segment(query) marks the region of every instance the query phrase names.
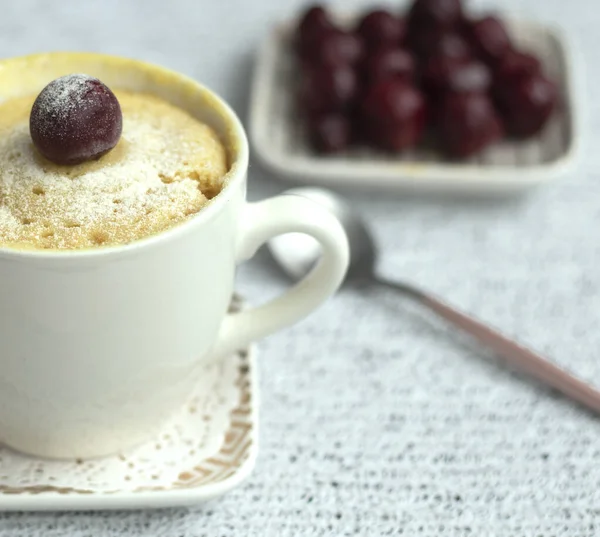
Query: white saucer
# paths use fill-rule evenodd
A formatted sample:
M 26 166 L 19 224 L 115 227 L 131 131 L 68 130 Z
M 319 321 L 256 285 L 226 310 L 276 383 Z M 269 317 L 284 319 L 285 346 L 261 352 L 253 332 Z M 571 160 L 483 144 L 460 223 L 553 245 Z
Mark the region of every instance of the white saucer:
M 223 494 L 236 486 L 249 475 L 255 463 L 257 452 L 257 392 L 254 348 L 230 356 L 217 365 L 208 366 L 200 384 L 186 406 L 154 440 L 128 452 L 106 458 L 82 461 L 54 461 L 34 458 L 0 447 L 0 510 L 86 510 L 154 508 L 197 504 Z

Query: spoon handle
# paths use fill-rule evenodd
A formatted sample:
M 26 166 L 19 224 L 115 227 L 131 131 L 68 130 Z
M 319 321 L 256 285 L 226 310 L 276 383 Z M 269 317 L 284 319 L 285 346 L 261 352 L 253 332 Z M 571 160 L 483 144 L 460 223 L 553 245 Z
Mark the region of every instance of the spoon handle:
M 509 339 L 495 330 L 459 311 L 437 298 L 407 284 L 398 283 L 376 276 L 376 281 L 384 286 L 400 291 L 414 299 L 456 326 L 468 333 L 503 357 L 509 364 L 554 388 L 565 395 L 596 412 L 600 412 L 600 392 L 531 350 Z

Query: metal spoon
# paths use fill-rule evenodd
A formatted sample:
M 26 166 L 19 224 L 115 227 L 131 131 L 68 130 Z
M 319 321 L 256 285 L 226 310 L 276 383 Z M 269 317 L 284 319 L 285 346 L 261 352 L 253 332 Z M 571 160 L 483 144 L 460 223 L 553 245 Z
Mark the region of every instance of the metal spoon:
M 377 274 L 376 269 L 377 251 L 372 235 L 358 214 L 342 199 L 335 194 L 326 190 L 315 188 L 300 188 L 287 191 L 286 194 L 305 196 L 326 207 L 339 218 L 348 236 L 351 251 L 350 264 L 345 283 L 370 285 L 376 284 L 399 292 L 433 311 L 454 325 L 460 328 L 503 357 L 509 365 L 543 382 L 583 405 L 600 413 L 600 392 L 553 364 L 545 358 L 504 336 L 492 328 L 458 310 L 432 295 L 407 283 L 391 281 Z M 298 279 L 305 275 L 316 263 L 320 254 L 318 244 L 310 236 L 294 233 L 290 233 L 273 238 L 267 245 L 277 264 L 292 278 Z

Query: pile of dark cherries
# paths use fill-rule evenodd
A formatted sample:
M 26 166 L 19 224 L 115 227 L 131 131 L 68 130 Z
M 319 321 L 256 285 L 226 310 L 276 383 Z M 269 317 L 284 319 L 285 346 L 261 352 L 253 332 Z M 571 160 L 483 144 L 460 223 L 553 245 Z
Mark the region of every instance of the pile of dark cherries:
M 521 139 L 533 137 L 541 131 L 557 106 L 558 96 L 557 85 L 544 74 L 539 59 L 514 46 L 502 21 L 494 16 L 472 19 L 467 16 L 460 0 L 414 0 L 405 17 L 379 8 L 366 13 L 351 30 L 338 27 L 323 6 L 312 6 L 303 14 L 295 36 L 295 52 L 299 63 L 300 79 L 298 94 L 300 115 L 305 121 L 311 144 L 319 153 L 335 153 L 356 145 L 366 145 L 394 153 L 418 146 L 433 146 L 454 160 L 472 157 L 505 136 Z

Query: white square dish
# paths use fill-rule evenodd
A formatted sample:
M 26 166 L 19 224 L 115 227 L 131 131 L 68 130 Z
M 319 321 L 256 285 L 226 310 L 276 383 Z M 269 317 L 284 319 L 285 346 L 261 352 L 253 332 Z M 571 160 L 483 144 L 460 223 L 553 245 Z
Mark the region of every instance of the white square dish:
M 581 94 L 575 71 L 575 58 L 568 41 L 559 30 L 533 22 L 505 19 L 511 36 L 518 46 L 539 56 L 547 73 L 558 83 L 562 101 L 560 108 L 540 135 L 528 141 L 506 140 L 491 147 L 478 157 L 460 163 L 446 161 L 432 151 L 416 150 L 396 156 L 384 155 L 361 147 L 335 156 L 316 155 L 308 145 L 294 104 L 295 64 L 291 47 L 291 35 L 296 25 L 295 21 L 275 27 L 261 46 L 254 75 L 249 115 L 249 132 L 253 148 L 262 163 L 280 177 L 306 183 L 337 187 L 356 186 L 370 189 L 435 191 L 486 194 L 519 192 L 562 175 L 572 167 L 578 152 L 580 133 L 579 109 Z M 356 18 L 344 17 L 339 20 L 347 25 Z

